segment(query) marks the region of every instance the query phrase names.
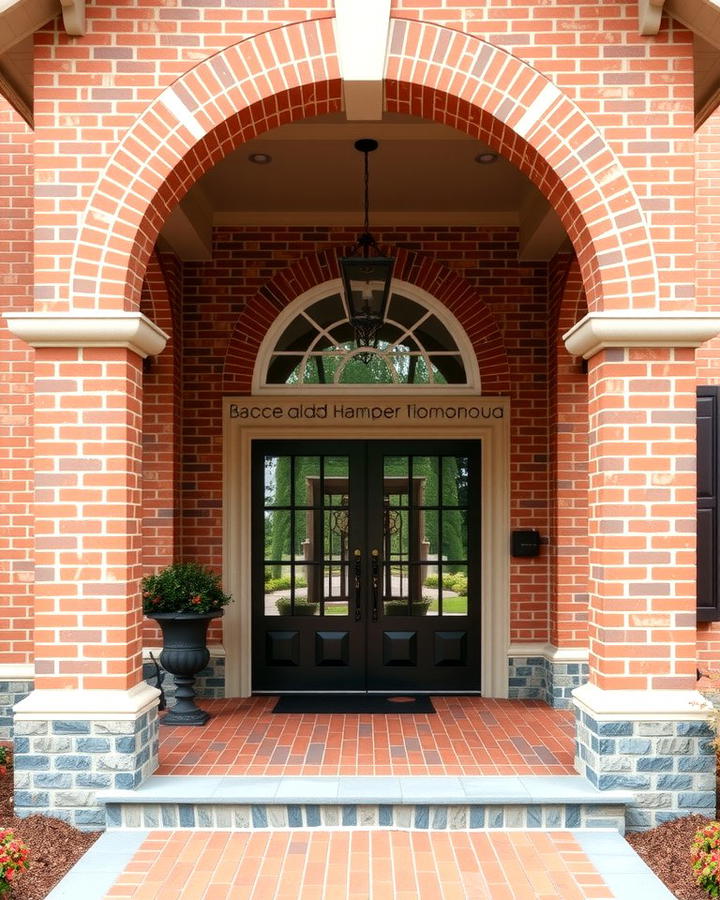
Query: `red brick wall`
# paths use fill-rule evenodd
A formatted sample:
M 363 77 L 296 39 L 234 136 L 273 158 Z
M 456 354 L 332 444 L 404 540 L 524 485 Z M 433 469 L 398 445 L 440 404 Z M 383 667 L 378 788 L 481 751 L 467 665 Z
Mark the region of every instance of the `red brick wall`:
M 0 599 L 0 631 L 2 635 L 0 663 L 26 663 L 32 661 L 32 631 L 33 533 L 32 512 L 33 484 L 32 455 L 33 351 L 23 342 L 13 337 L 0 317 Z M 0 311 L 23 311 L 32 309 L 32 133 L 22 118 L 0 96 Z
M 588 589 L 588 441 L 587 374 L 583 371 L 582 360 L 571 358 L 561 336 L 587 313 L 587 305 L 578 265 L 564 254 L 552 260 L 550 271 L 550 307 L 548 343 L 551 348 L 549 390 L 551 483 L 554 487 L 550 499 L 552 515 L 550 537 L 551 578 L 550 629 L 552 645 L 560 647 L 587 647 Z
M 182 502 L 184 558 L 195 558 L 219 570 L 222 563 L 222 439 L 221 400 L 227 347 L 243 309 L 291 264 L 318 250 L 352 243 L 356 233 L 345 228 L 264 228 L 246 229 L 216 228 L 213 262 L 185 264 L 183 279 L 183 493 Z M 537 528 L 546 536 L 549 528 L 548 465 L 548 383 L 547 334 L 548 273 L 546 264 L 519 264 L 517 257 L 517 231 L 511 228 L 394 228 L 375 234 L 381 244 L 416 252 L 416 280 L 429 264 L 439 264 L 461 275 L 474 300 L 455 312 L 462 324 L 464 318 L 469 330 L 483 300 L 496 319 L 506 349 L 512 405 L 511 510 L 513 528 Z M 513 560 L 511 577 L 513 637 L 514 641 L 548 640 L 548 558 L 546 553 L 539 560 Z M 338 277 L 334 271 L 324 277 Z M 264 323 L 258 338 L 265 334 Z
M 697 251 L 697 305 L 699 310 L 717 311 L 720 300 L 720 165 L 720 114 L 716 113 L 701 126 L 696 135 L 696 229 Z M 701 669 L 717 671 L 720 667 L 720 623 L 701 623 L 698 627 L 698 658 Z M 720 337 L 699 348 L 696 355 L 698 385 L 720 385 Z

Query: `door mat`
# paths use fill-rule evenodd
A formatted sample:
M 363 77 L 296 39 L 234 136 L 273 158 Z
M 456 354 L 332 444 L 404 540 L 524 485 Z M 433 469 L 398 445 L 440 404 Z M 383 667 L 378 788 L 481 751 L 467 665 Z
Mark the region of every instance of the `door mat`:
M 344 695 L 339 694 L 301 695 L 280 695 L 272 713 L 297 714 L 305 713 L 314 714 L 427 714 L 436 713 L 430 696 L 410 696 L 402 695 L 384 696 L 364 694 Z

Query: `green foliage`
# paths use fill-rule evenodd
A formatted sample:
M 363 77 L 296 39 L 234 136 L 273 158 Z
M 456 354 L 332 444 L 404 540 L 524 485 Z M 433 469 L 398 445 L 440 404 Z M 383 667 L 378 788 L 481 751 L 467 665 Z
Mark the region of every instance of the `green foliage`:
M 291 578 L 287 575 L 283 575 L 278 577 L 270 577 L 265 579 L 265 593 L 272 593 L 277 591 L 290 589 L 291 585 Z M 296 575 L 295 584 L 295 588 L 306 587 L 308 582 L 303 578 Z
M 442 577 L 442 582 L 444 590 L 450 590 L 460 594 L 467 594 L 467 576 L 461 572 L 452 573 L 447 571 Z M 439 583 L 438 575 L 434 574 L 430 574 L 424 581 L 424 585 L 429 588 L 437 588 Z
M 316 602 L 311 602 L 303 598 L 295 598 L 294 612 L 293 614 L 291 600 L 289 597 L 281 597 L 275 601 L 278 612 L 281 616 L 292 615 L 316 615 L 319 604 Z
M 697 832 L 691 847 L 691 862 L 696 884 L 705 890 L 710 897 L 718 897 L 720 893 L 720 822 L 713 821 Z
M 204 613 L 219 610 L 233 599 L 222 591 L 220 577 L 209 569 L 196 563 L 174 563 L 159 572 L 143 579 L 143 609 L 146 614 L 178 612 L 176 613 Z

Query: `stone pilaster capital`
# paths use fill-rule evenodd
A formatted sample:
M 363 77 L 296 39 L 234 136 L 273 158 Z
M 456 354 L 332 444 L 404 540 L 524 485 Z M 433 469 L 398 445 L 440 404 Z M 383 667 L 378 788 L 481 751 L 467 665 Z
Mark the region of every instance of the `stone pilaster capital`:
M 73 311 L 52 313 L 38 312 L 7 312 L 4 317 L 11 332 L 35 348 L 44 347 L 108 348 L 113 347 L 128 348 L 142 357 L 155 356 L 163 350 L 169 336 L 143 314 L 138 312 L 108 311 Z
M 566 348 L 571 355 L 587 359 L 604 349 L 616 347 L 623 348 L 653 348 L 664 347 L 695 348 L 720 334 L 720 315 L 689 310 L 676 312 L 642 311 L 630 311 L 596 312 L 588 314 L 563 335 Z

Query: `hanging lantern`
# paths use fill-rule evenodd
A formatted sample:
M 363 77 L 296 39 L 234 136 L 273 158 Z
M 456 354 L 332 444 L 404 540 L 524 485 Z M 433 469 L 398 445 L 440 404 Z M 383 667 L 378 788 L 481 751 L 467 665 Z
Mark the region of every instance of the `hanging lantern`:
M 355 142 L 354 147 L 364 154 L 364 208 L 365 212 L 364 231 L 359 236 L 349 256 L 341 258 L 339 262 L 350 323 L 353 329 L 355 340 L 358 347 L 376 347 L 377 333 L 384 321 L 389 297 L 395 258 L 382 256 L 369 230 L 369 183 L 368 154 L 378 148 L 378 142 L 372 139 L 363 139 Z M 358 354 L 364 362 L 368 362 L 372 354 Z

